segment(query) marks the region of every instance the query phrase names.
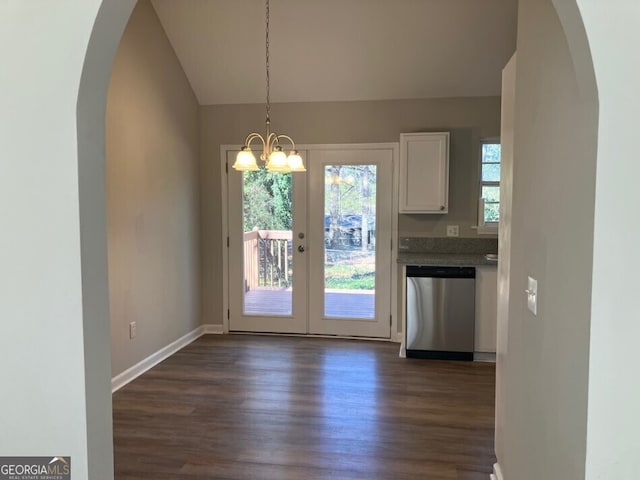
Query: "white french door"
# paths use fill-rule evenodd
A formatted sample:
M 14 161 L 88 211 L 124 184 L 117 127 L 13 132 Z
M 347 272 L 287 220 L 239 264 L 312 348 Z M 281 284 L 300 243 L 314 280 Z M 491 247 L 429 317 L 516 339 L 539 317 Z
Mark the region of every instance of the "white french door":
M 300 172 L 293 174 L 270 174 L 263 170 L 255 172 L 238 172 L 229 167 L 235 162 L 237 151 L 227 151 L 228 177 L 229 279 L 229 331 L 289 333 L 307 333 L 307 260 L 306 256 L 307 234 L 307 174 Z M 305 152 L 301 151 L 301 155 L 306 164 Z
M 228 179 L 229 279 L 229 331 L 314 334 L 390 338 L 392 186 L 394 147 L 385 145 L 350 145 L 345 146 L 312 146 L 301 152 L 307 167 L 307 173 L 269 174 L 265 171 L 240 173 L 229 168 Z M 229 166 L 233 163 L 237 150 L 226 152 Z
M 313 167 L 309 172 L 310 199 L 309 204 L 309 231 L 312 242 L 309 249 L 309 333 L 317 334 L 389 338 L 390 334 L 392 169 L 393 150 L 361 147 L 357 148 L 328 148 L 309 151 L 309 162 Z

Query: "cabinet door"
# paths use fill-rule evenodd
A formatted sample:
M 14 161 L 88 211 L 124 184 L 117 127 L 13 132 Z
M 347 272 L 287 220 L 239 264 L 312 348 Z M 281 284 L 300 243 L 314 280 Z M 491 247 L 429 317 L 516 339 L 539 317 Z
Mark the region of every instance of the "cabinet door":
M 400 134 L 400 196 L 399 209 L 400 213 L 448 213 L 449 161 L 449 132 L 438 132 L 436 133 L 422 133 Z
M 491 353 L 496 352 L 497 334 L 497 268 L 493 266 L 476 266 L 476 292 L 475 307 L 476 311 L 475 334 L 475 344 L 474 351 Z

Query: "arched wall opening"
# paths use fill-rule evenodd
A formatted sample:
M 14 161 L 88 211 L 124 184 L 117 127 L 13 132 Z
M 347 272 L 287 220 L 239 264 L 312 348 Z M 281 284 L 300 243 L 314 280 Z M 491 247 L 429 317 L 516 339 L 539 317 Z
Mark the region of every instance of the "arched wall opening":
M 513 180 L 511 210 L 509 301 L 507 322 L 500 325 L 507 339 L 500 341 L 497 370 L 496 450 L 498 479 L 583 478 L 585 473 L 587 412 L 588 406 L 590 313 L 598 123 L 597 92 L 587 39 L 577 6 L 560 5 L 559 9 L 550 1 L 520 0 L 515 78 Z M 538 308 L 536 316 L 528 310 L 526 300 L 527 276 L 538 280 Z
M 110 376 L 109 323 L 106 260 L 105 175 L 104 171 L 105 121 L 106 100 L 113 58 L 136 0 L 123 0 L 118 2 L 103 1 L 95 21 L 85 60 L 77 103 L 78 139 L 78 173 L 79 179 L 84 340 L 89 474 L 90 478 L 109 478 L 112 474 L 112 444 Z M 598 115 L 597 86 L 587 37 L 578 5 L 575 1 L 568 2 L 552 1 L 564 30 L 571 54 L 580 91 L 591 104 L 594 117 Z
M 106 0 L 101 3 L 90 38 L 80 81 L 77 105 L 78 165 L 82 275 L 85 376 L 87 428 L 87 452 L 88 478 L 105 479 L 113 478 L 113 440 L 111 386 L 111 345 L 107 259 L 106 203 L 105 182 L 105 120 L 107 96 L 113 61 L 124 30 L 137 0 L 120 0 L 116 2 Z
M 112 340 L 95 346 L 85 337 L 86 362 L 107 359 L 110 347 L 110 378 L 113 390 L 119 388 L 151 366 L 150 362 L 169 345 L 195 339 L 200 333 L 199 206 L 199 104 L 150 1 L 144 0 L 114 5 L 103 3 L 89 43 L 89 50 L 96 44 L 97 54 L 85 63 L 78 99 L 80 206 L 83 253 L 89 261 L 83 263 L 83 287 L 104 289 L 103 280 L 107 277 L 107 306 L 103 297 L 86 296 L 83 307 L 86 333 L 93 327 L 95 336 Z M 97 388 L 104 378 L 93 374 L 87 377 L 88 386 Z M 112 407 L 95 403 L 95 417 Z M 132 320 L 136 325 L 137 335 L 129 335 Z M 97 322 L 100 316 L 108 315 L 106 322 Z M 105 256 L 98 253 L 108 251 L 105 276 Z M 102 157 L 93 156 L 97 147 Z M 83 164 L 83 156 L 91 160 Z

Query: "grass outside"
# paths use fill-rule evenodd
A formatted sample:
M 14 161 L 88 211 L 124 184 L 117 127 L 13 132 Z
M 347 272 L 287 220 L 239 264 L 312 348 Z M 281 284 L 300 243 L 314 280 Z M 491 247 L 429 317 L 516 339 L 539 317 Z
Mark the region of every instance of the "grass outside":
M 366 258 L 352 261 L 348 260 L 344 260 L 338 263 L 329 264 L 325 266 L 325 288 L 359 290 L 373 290 L 375 287 L 375 258 L 370 259 Z

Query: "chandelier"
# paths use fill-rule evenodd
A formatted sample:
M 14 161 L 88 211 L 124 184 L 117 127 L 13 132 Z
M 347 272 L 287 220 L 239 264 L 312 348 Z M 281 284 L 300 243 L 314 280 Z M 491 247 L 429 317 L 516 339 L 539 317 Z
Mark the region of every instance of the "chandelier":
M 270 73 L 269 50 L 269 36 L 270 2 L 266 0 L 266 26 L 265 30 L 266 62 L 266 132 L 265 136 L 255 132 L 250 133 L 245 140 L 244 145 L 238 154 L 232 167 L 239 171 L 254 171 L 259 169 L 256 159 L 251 149 L 252 142 L 257 141 L 262 142 L 262 152 L 259 157 L 266 165 L 266 171 L 284 173 L 306 171 L 302 158 L 296 149 L 293 139 L 287 135 L 271 132 L 270 117 Z M 291 144 L 290 155 L 286 155 L 280 143 L 283 139 Z

